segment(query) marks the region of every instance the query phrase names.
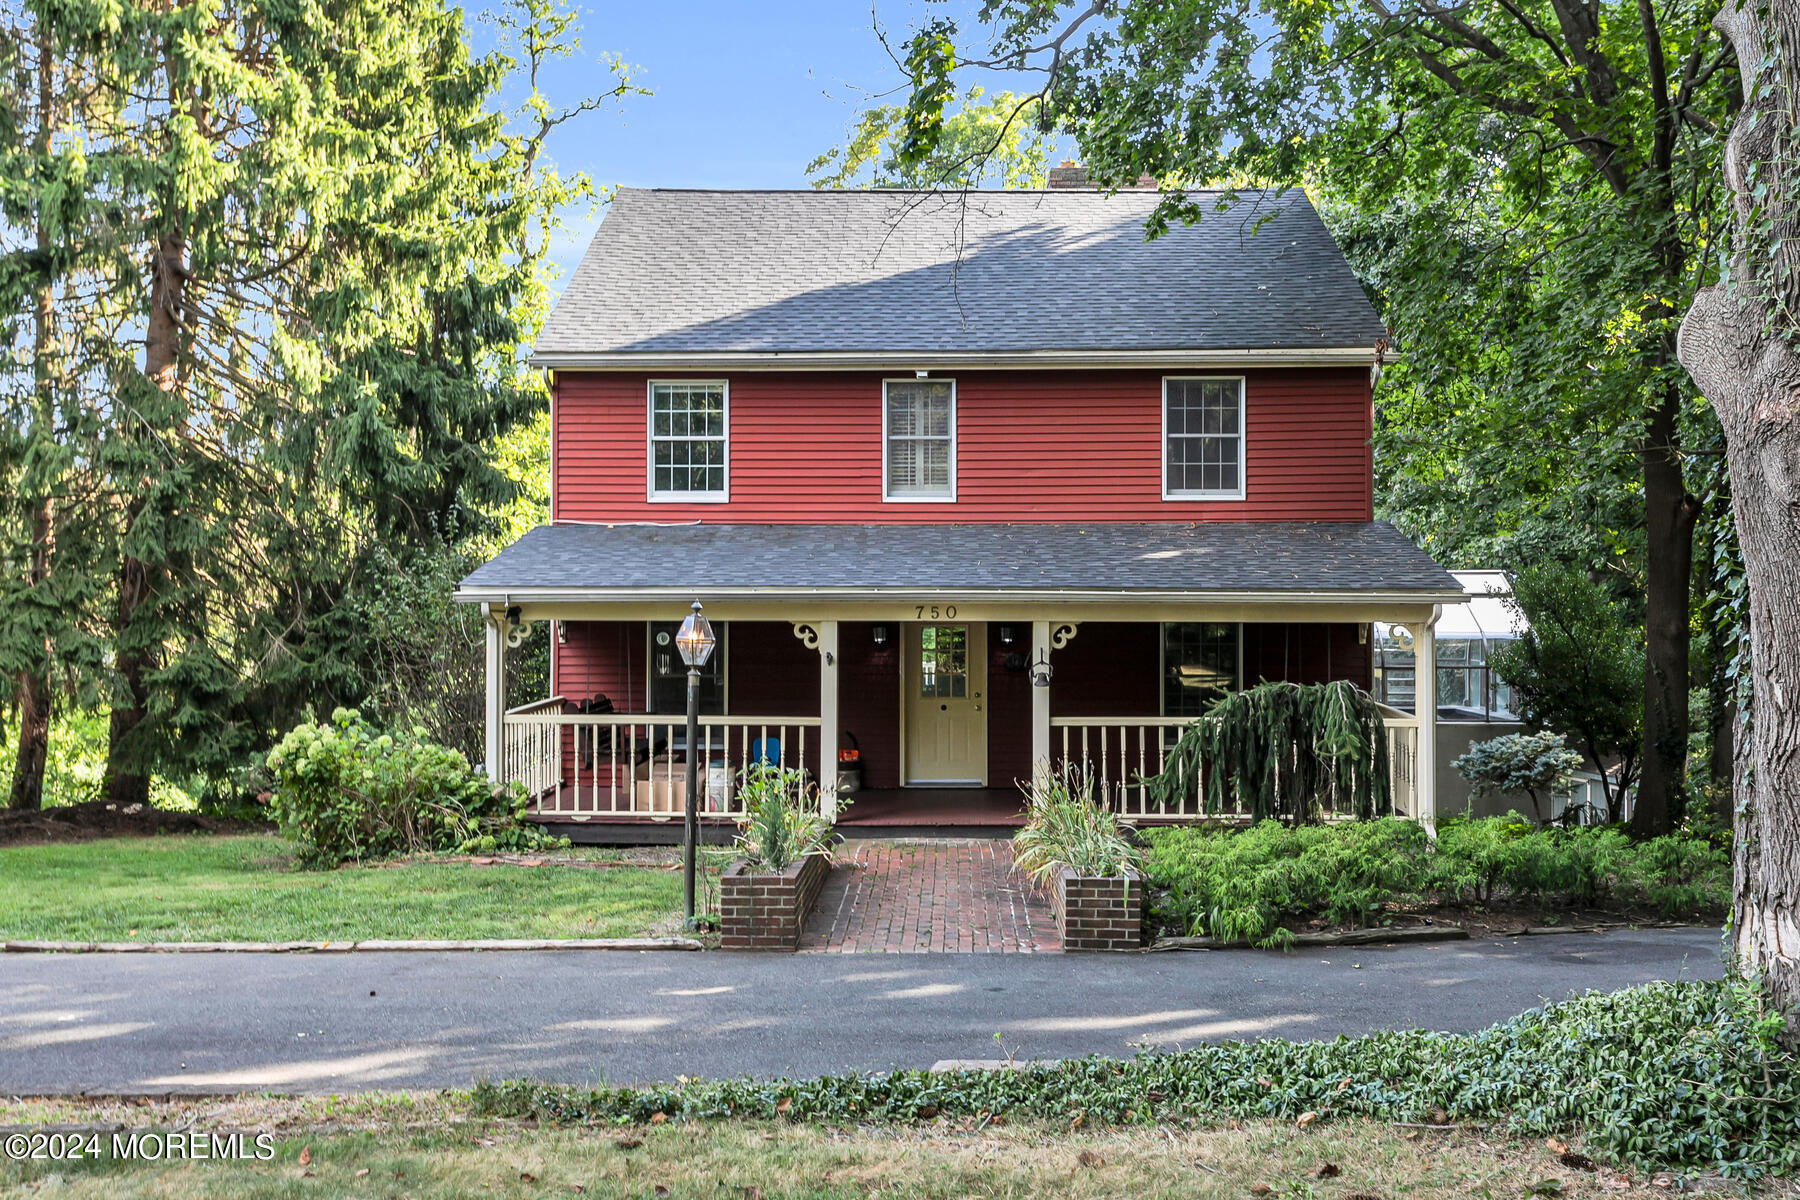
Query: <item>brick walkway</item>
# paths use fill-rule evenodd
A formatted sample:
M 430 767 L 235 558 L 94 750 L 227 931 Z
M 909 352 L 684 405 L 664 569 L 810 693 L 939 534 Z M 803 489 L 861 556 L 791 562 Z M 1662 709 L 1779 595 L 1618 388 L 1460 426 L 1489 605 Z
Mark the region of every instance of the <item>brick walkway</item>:
M 1012 871 L 1010 839 L 924 840 L 907 841 L 852 841 L 842 846 L 802 939 L 801 952 L 874 953 L 1055 951 L 1061 947 L 1049 903 Z

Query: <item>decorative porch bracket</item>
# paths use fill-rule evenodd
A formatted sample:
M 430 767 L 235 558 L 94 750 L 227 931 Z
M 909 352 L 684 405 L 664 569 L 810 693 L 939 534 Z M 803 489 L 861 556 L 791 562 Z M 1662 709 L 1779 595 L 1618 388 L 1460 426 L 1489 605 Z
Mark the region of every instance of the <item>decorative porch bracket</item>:
M 1031 691 L 1031 758 L 1033 775 L 1049 771 L 1051 759 L 1051 686 L 1032 686 Z M 1049 661 L 1051 650 L 1063 648 L 1078 632 L 1080 622 L 1053 622 L 1041 620 L 1032 622 L 1030 662 Z M 1051 683 L 1055 679 L 1052 670 Z
M 840 733 L 838 682 L 838 658 L 839 646 L 838 623 L 835 619 L 816 622 L 792 622 L 793 634 L 805 647 L 819 651 L 819 696 L 820 730 L 818 787 L 822 814 L 827 821 L 835 822 L 837 811 L 838 764 L 837 756 Z

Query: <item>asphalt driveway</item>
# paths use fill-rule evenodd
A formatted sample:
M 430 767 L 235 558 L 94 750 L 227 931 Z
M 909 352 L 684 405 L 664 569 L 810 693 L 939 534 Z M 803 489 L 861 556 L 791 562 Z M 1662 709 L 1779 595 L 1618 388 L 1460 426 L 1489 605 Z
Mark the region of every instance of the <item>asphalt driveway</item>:
M 1573 992 L 1722 974 L 1716 930 L 1680 929 L 1283 953 L 1245 951 L 1111 956 L 856 955 L 836 956 L 610 952 L 419 952 L 292 955 L 0 955 L 0 1092 L 16 1094 L 264 1089 L 292 1092 L 465 1085 L 480 1077 L 623 1083 L 696 1075 L 779 1075 L 929 1066 L 941 1059 L 1129 1054 L 1135 1047 L 1274 1036 L 1313 1039 L 1385 1028 L 1474 1029 Z

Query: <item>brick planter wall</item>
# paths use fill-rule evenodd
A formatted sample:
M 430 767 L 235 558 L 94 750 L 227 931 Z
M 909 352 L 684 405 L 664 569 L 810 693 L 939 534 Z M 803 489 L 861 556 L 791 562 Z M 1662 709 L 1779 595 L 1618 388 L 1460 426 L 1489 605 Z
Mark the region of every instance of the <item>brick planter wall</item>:
M 1141 944 L 1143 889 L 1141 876 L 1128 870 L 1126 876 L 1105 878 L 1078 876 L 1065 867 L 1056 880 L 1052 900 L 1065 952 L 1137 950 Z
M 720 876 L 720 932 L 722 949 L 796 951 L 806 920 L 816 902 L 829 868 L 829 859 L 823 854 L 810 854 L 780 873 L 754 872 L 744 859 L 733 861 Z

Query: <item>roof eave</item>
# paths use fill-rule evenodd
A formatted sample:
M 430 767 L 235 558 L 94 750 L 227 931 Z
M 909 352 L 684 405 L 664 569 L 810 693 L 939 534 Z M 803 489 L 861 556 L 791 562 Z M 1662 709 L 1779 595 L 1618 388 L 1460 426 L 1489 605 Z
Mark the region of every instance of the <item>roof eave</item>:
M 969 352 L 903 351 L 538 351 L 529 359 L 531 366 L 548 369 L 619 370 L 754 369 L 793 370 L 1015 368 L 1034 369 L 1080 367 L 1085 369 L 1372 366 L 1386 355 L 1385 347 L 1372 345 L 1347 347 L 1300 347 L 1244 349 L 1059 350 L 1055 349 Z
M 462 603 L 537 605 L 577 602 L 586 604 L 643 602 L 649 600 L 692 601 L 697 593 L 716 600 L 876 602 L 940 601 L 945 589 L 931 586 L 899 588 L 877 587 L 645 587 L 639 588 L 462 586 L 458 587 L 454 599 Z M 1249 604 L 1275 602 L 1433 605 L 1460 604 L 1471 598 L 1471 593 L 1458 589 L 1409 590 L 1405 589 L 1271 589 L 1216 591 L 1196 589 L 1072 589 L 999 588 L 956 588 L 958 598 L 970 602 L 1054 600 L 1082 604 L 1175 602 L 1188 603 Z

